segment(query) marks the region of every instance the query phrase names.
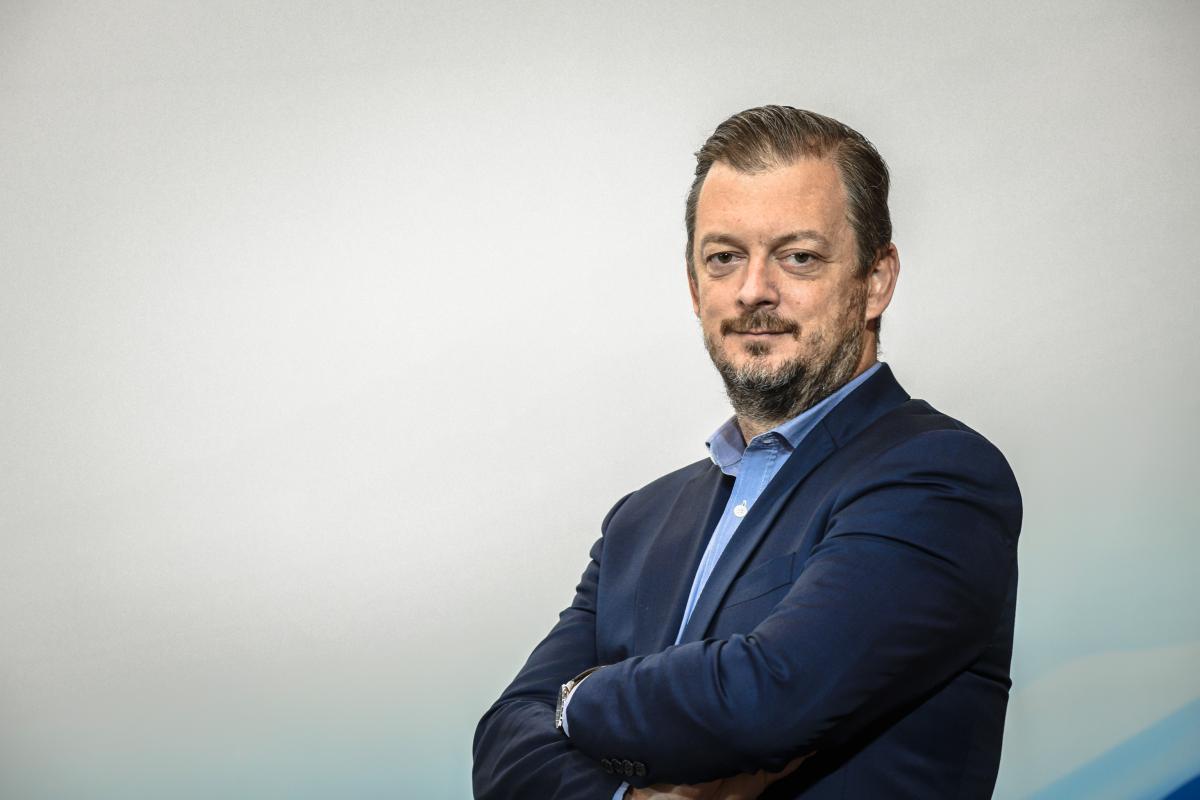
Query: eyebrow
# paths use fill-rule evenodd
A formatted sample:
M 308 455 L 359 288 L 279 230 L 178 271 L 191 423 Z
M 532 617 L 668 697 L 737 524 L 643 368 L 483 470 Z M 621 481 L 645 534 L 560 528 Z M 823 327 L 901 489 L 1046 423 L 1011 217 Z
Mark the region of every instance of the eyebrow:
M 810 229 L 801 229 L 775 238 L 768 243 L 770 249 L 775 249 L 786 243 L 805 240 L 814 242 L 819 246 L 828 249 L 832 248 L 830 241 L 818 231 Z M 731 234 L 717 233 L 711 233 L 705 235 L 701 240 L 699 245 L 701 249 L 708 244 L 713 243 L 743 247 L 741 240 Z

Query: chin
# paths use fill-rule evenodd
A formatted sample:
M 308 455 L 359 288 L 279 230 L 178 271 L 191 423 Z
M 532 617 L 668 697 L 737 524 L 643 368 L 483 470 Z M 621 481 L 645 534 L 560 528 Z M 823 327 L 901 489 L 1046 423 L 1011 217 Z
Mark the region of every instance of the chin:
M 768 345 L 754 344 L 749 344 L 740 349 L 735 355 L 734 361 L 749 366 L 764 367 L 762 366 L 780 367 L 796 359 L 799 354 L 783 352 L 782 348 L 772 348 Z
M 759 379 L 769 379 L 779 376 L 788 371 L 794 362 L 787 359 L 776 357 L 739 358 L 733 362 L 734 370 L 741 375 L 748 377 L 755 376 Z

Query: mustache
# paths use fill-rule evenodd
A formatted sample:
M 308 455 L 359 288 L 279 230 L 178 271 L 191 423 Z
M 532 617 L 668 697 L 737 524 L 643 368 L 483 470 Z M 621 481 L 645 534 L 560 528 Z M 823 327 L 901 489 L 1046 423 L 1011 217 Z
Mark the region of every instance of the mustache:
M 799 335 L 800 327 L 796 322 L 782 318 L 769 311 L 759 310 L 736 318 L 723 320 L 720 326 L 720 332 L 722 336 L 732 333 L 771 333 L 790 334 L 795 337 Z

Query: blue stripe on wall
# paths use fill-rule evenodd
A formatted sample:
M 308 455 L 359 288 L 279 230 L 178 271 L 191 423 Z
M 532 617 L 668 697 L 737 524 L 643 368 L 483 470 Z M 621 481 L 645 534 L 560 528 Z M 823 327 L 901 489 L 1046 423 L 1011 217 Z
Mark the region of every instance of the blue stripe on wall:
M 1180 791 L 1200 792 L 1200 788 L 1193 787 L 1196 777 L 1200 777 L 1200 700 L 1196 700 L 1039 791 L 1033 796 L 1034 800 L 1067 800 L 1074 798 L 1128 800 L 1160 800 L 1168 796 L 1173 800 L 1200 798 L 1200 793 L 1176 795 Z

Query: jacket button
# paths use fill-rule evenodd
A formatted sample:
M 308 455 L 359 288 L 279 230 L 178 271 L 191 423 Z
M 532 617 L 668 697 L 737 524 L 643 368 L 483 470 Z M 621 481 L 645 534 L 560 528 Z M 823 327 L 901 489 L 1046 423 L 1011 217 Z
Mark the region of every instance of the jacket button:
M 626 759 L 621 762 L 622 771 L 626 777 L 632 777 L 634 774 L 634 769 L 633 762 L 627 759 Z
M 646 768 L 643 762 L 637 761 L 633 761 L 634 770 L 635 774 L 639 777 L 644 777 L 646 773 Z
M 605 759 L 601 759 L 600 763 L 605 772 L 609 774 L 614 774 L 613 762 L 606 758 Z

